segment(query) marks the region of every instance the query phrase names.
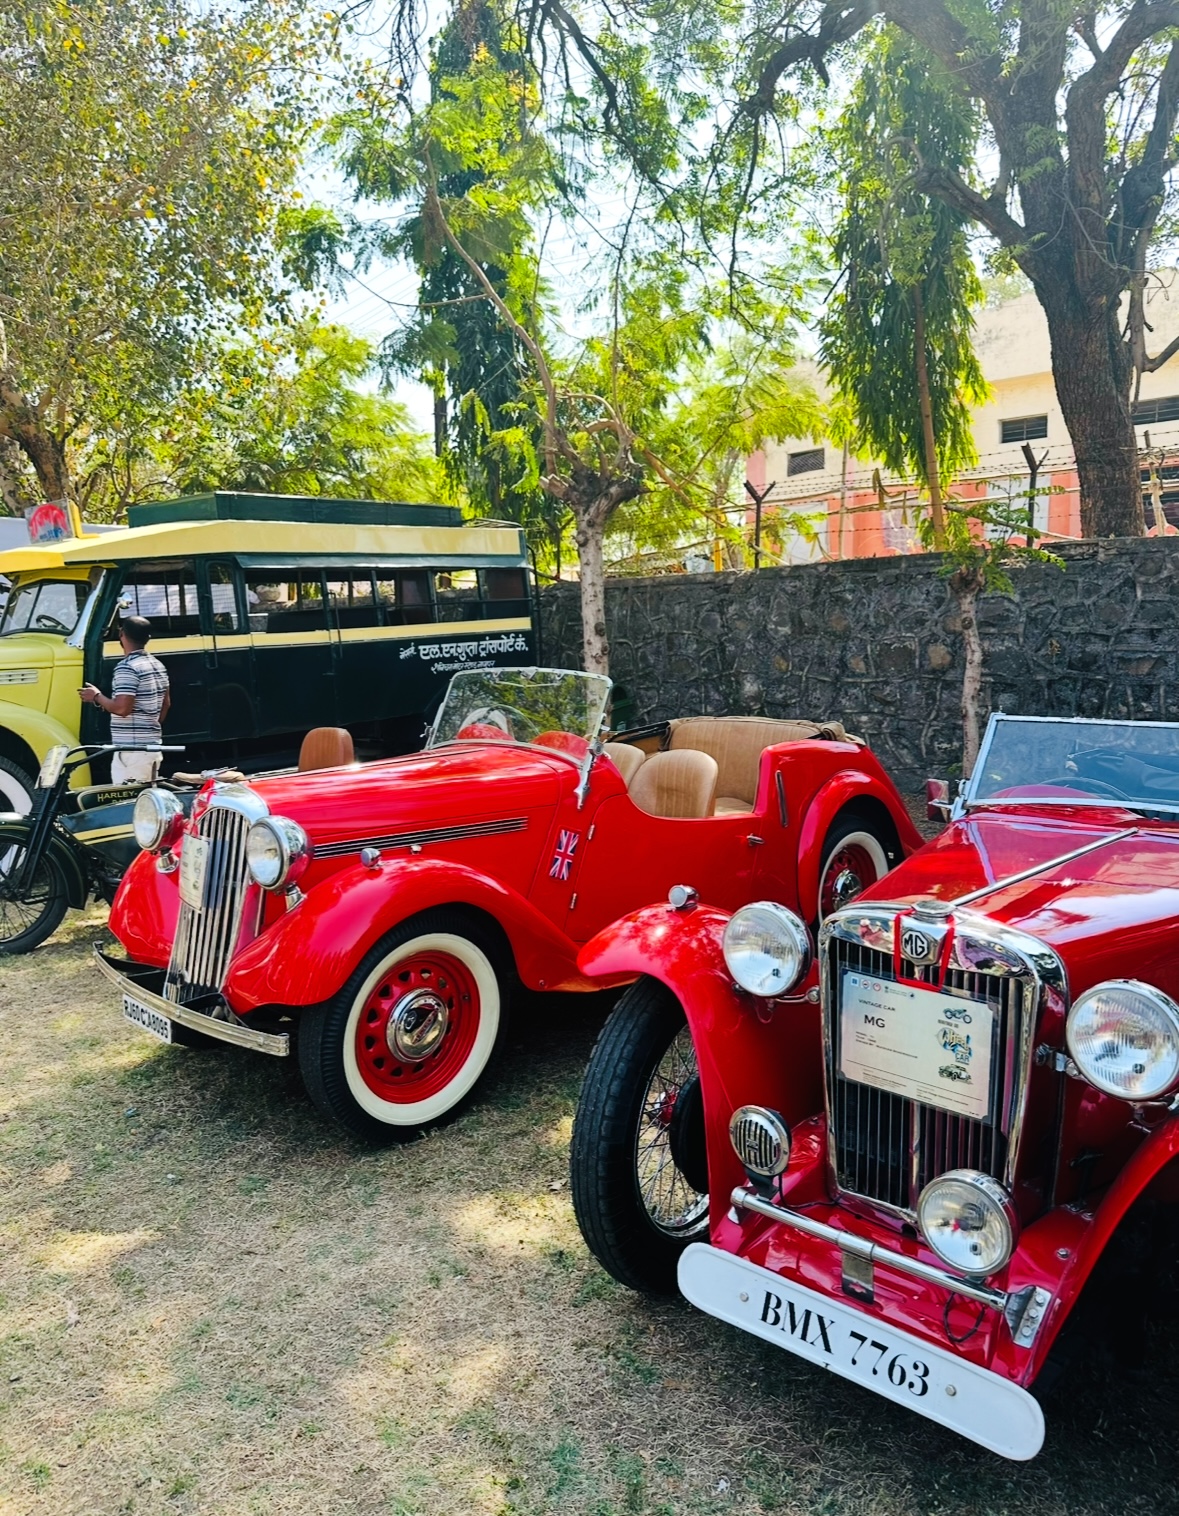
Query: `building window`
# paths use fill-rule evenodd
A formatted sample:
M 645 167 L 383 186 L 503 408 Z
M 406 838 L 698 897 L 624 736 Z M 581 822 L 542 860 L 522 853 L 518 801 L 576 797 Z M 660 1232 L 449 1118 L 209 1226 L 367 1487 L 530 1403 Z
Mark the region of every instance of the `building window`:
M 1046 414 L 1001 421 L 1001 443 L 1019 443 L 1032 440 L 1046 438 L 1048 434 L 1048 418 Z
M 822 447 L 788 455 L 787 476 L 792 476 L 817 471 L 822 471 L 825 467 L 825 451 Z
M 1132 420 L 1135 425 L 1149 425 L 1179 420 L 1179 395 L 1175 395 L 1140 401 L 1132 405 Z

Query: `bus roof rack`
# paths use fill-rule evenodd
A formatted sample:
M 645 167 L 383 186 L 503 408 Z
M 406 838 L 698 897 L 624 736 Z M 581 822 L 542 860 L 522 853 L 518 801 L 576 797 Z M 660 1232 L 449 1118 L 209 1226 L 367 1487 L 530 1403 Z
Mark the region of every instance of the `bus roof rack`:
M 203 520 L 271 521 L 317 524 L 343 524 L 365 526 L 431 526 L 456 527 L 464 524 L 460 507 L 421 503 L 385 502 L 240 492 L 213 491 L 172 500 L 134 505 L 128 508 L 128 525 L 133 528 Z

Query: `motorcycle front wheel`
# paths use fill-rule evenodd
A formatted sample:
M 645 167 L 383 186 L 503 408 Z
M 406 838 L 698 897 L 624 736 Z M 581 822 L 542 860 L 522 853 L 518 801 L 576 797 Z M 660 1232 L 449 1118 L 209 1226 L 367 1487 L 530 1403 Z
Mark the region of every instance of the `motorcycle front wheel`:
M 61 923 L 68 908 L 67 882 L 57 861 L 48 851 L 40 860 L 27 887 L 19 891 L 18 883 L 23 872 L 26 848 L 22 834 L 0 830 L 0 955 L 22 954 L 31 951 L 47 939 Z

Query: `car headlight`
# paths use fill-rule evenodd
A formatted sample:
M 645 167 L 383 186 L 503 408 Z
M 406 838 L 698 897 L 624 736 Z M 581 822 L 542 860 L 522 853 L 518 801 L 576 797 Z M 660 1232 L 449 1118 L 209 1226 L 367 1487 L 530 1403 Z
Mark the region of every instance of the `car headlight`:
M 729 1125 L 730 1140 L 738 1158 L 748 1173 L 763 1179 L 770 1179 L 784 1172 L 789 1163 L 791 1148 L 791 1136 L 789 1128 L 778 1113 L 759 1106 L 742 1106 L 733 1113 Z
M 271 815 L 258 820 L 250 827 L 246 841 L 247 865 L 255 881 L 265 889 L 277 890 L 297 883 L 311 858 L 311 847 L 305 832 L 297 823 L 288 818 Z
M 984 1173 L 967 1168 L 947 1172 L 927 1184 L 918 1199 L 917 1214 L 919 1226 L 928 1246 L 951 1268 L 963 1274 L 991 1275 L 1008 1263 L 1018 1238 L 1018 1220 L 1009 1195 L 999 1183 Z
M 1111 1095 L 1133 1101 L 1156 1099 L 1173 1091 L 1179 1083 L 1179 1004 L 1153 986 L 1133 980 L 1113 980 L 1097 985 L 1078 997 L 1070 1010 L 1065 1031 L 1069 1054 L 1084 1077 L 1099 1090 Z
M 758 902 L 739 908 L 730 919 L 723 933 L 723 955 L 730 974 L 739 986 L 752 994 L 764 997 L 780 996 L 792 990 L 806 974 L 811 962 L 810 938 L 805 923 L 790 910 L 774 902 Z
M 184 812 L 182 804 L 172 792 L 156 788 L 147 788 L 140 793 L 136 800 L 133 813 L 133 831 L 136 842 L 141 849 L 153 852 L 163 852 L 175 841 L 183 824 Z

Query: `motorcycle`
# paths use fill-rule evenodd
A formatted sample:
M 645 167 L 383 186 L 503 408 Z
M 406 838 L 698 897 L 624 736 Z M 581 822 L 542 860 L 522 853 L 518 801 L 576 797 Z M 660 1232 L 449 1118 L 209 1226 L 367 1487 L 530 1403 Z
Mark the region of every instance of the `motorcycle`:
M 0 955 L 27 953 L 41 944 L 57 929 L 69 908 L 84 908 L 91 896 L 110 904 L 123 873 L 138 852 L 132 825 L 134 804 L 144 785 L 100 785 L 70 790 L 70 775 L 99 756 L 117 751 L 114 744 L 51 748 L 41 768 L 28 814 L 0 813 Z M 154 782 L 176 792 L 187 812 L 204 776 L 179 776 Z M 118 751 L 183 752 L 183 747 L 159 746 L 133 749 L 119 743 Z

